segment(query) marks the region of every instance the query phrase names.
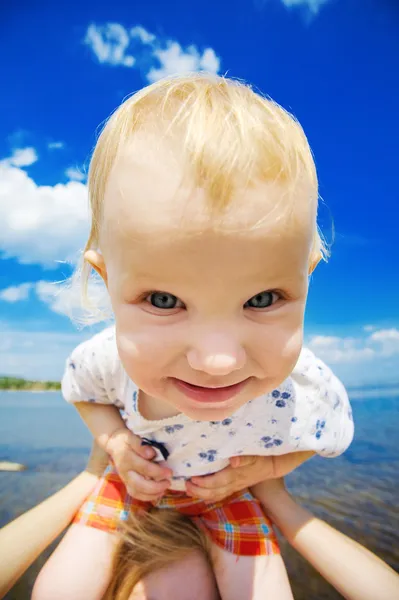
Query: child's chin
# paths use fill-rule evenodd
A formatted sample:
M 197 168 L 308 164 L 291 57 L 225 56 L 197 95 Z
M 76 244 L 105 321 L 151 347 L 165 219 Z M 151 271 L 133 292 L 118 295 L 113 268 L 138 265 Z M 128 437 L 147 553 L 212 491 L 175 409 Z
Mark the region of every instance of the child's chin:
M 231 416 L 243 404 L 224 406 L 220 406 L 216 403 L 212 406 L 208 405 L 189 406 L 185 405 L 180 407 L 181 412 L 193 420 L 208 421 L 219 421 Z

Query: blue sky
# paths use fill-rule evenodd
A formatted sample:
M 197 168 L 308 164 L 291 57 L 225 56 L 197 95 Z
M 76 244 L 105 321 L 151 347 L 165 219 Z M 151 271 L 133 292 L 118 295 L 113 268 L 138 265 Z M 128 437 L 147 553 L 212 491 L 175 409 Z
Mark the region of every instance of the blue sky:
M 91 334 L 91 330 L 78 330 L 64 313 L 77 298 L 53 284 L 69 276 L 87 234 L 85 171 L 98 127 L 126 95 L 166 74 L 203 68 L 247 80 L 297 115 L 308 136 L 316 158 L 323 201 L 319 221 L 328 240 L 334 223 L 335 239 L 329 264 L 320 266 L 312 279 L 306 322 L 306 341 L 350 385 L 399 383 L 399 262 L 398 239 L 399 195 L 397 186 L 399 123 L 396 110 L 399 105 L 399 4 L 394 0 L 243 0 L 164 3 L 160 0 L 127 3 L 120 0 L 56 3 L 44 2 L 16 3 L 3 12 L 0 30 L 0 51 L 3 58 L 0 128 L 0 373 L 42 378 L 60 378 L 66 356 L 74 345 Z

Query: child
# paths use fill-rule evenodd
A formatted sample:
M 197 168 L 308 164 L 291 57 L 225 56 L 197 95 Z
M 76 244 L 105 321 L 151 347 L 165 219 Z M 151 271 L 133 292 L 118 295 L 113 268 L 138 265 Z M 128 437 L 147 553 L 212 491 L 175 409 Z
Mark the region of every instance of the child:
M 354 433 L 347 395 L 341 383 L 310 351 L 302 349 L 303 324 L 309 277 L 324 253 L 317 227 L 317 178 L 311 152 L 300 125 L 278 105 L 258 95 L 245 85 L 214 76 L 192 75 L 158 81 L 127 100 L 113 115 L 100 135 L 91 163 L 88 182 L 93 224 L 85 252 L 84 280 L 90 266 L 98 272 L 107 286 L 116 324 L 78 347 L 72 354 L 62 383 L 65 400 L 74 403 L 97 441 L 109 454 L 113 465 L 78 516 L 72 534 L 59 554 L 63 561 L 75 560 L 74 581 L 64 580 L 60 559 L 47 567 L 47 580 L 53 579 L 72 598 L 101 598 L 108 581 L 114 532 L 127 513 L 148 510 L 154 503 L 161 508 L 173 507 L 195 519 L 210 536 L 216 577 L 222 600 L 263 598 L 265 589 L 283 599 L 292 597 L 274 533 L 257 500 L 246 490 L 224 499 L 217 492 L 208 504 L 192 496 L 199 489 L 197 477 L 222 470 L 236 456 L 266 455 L 275 476 L 287 473 L 314 453 L 333 457 L 345 451 Z M 261 472 L 247 485 L 254 485 L 269 475 Z M 46 597 L 36 589 L 35 600 Z

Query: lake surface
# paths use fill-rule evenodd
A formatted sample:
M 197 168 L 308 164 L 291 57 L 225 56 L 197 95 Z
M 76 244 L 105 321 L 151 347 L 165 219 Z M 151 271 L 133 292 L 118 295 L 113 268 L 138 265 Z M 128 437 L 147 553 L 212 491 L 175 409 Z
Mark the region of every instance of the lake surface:
M 287 480 L 288 486 L 298 500 L 328 522 L 369 548 L 399 571 L 399 448 L 398 437 L 399 415 L 399 394 L 386 397 L 362 399 L 359 393 L 352 403 L 356 428 L 355 441 L 343 457 L 332 459 L 316 458 L 293 473 Z M 28 471 L 16 473 L 0 473 L 0 527 L 59 489 L 84 467 L 91 441 L 90 435 L 73 407 L 64 402 L 59 393 L 0 392 L 0 459 L 23 463 L 28 467 Z M 290 576 L 296 600 L 335 600 L 341 597 L 309 567 L 310 566 L 283 542 L 282 549 Z M 7 596 L 7 600 L 28 600 L 35 576 L 51 550 L 50 548 L 30 569 Z

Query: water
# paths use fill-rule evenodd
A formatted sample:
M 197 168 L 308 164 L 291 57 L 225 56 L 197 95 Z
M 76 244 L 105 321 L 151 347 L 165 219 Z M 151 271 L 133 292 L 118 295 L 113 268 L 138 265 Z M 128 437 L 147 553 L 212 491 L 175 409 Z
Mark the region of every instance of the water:
M 399 492 L 399 447 L 397 440 L 399 417 L 399 394 L 387 397 L 362 399 L 358 394 L 353 404 L 356 433 L 354 443 L 344 456 L 334 459 L 315 458 L 288 477 L 288 485 L 299 501 L 329 523 L 368 547 L 399 571 L 399 552 L 398 548 L 399 516 L 398 504 Z M 90 444 L 90 435 L 73 407 L 66 404 L 58 393 L 0 392 L 0 459 L 23 463 L 28 467 L 28 471 L 16 473 L 0 473 L 0 527 L 60 488 L 84 467 Z M 341 597 L 313 571 L 311 567 L 283 542 L 282 549 L 291 579 L 296 600 L 335 600 Z M 38 571 L 50 552 L 51 547 L 31 568 L 7 596 L 7 600 L 25 600 L 29 598 L 31 586 Z

